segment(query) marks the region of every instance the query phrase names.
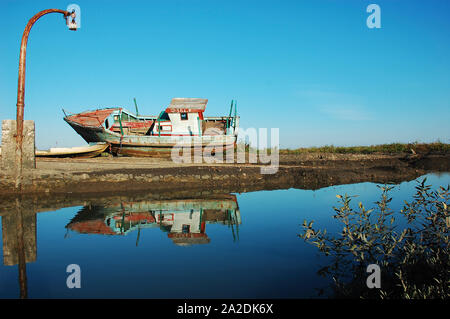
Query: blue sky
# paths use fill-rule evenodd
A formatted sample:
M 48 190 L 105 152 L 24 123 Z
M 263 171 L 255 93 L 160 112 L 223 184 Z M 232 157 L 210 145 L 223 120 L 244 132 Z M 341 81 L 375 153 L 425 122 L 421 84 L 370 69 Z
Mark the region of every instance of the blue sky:
M 280 146 L 289 148 L 326 145 L 365 145 L 396 142 L 428 142 L 438 140 L 450 143 L 450 41 L 449 1 L 356 0 L 264 1 L 241 0 L 117 1 L 17 1 L 1 0 L 0 8 L 0 119 L 15 119 L 16 111 L 18 60 L 21 36 L 28 19 L 41 10 L 49 8 L 65 9 L 71 2 L 81 6 L 81 29 L 75 32 L 68 31 L 60 14 L 45 15 L 33 26 L 28 43 L 25 106 L 25 118 L 36 121 L 36 143 L 38 148 L 84 145 L 84 141 L 63 121 L 61 108 L 74 112 L 112 106 L 123 106 L 133 110 L 133 97 L 137 98 L 141 113 L 157 114 L 175 97 L 194 97 L 209 98 L 206 116 L 228 114 L 231 99 L 237 99 L 242 128 L 280 128 Z M 372 2 L 381 7 L 381 29 L 368 29 L 366 8 Z

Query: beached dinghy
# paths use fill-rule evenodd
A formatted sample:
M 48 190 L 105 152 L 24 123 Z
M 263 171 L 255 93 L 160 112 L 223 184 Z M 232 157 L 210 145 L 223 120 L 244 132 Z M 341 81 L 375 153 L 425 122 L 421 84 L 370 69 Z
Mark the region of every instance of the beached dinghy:
M 203 117 L 208 99 L 190 98 L 174 98 L 168 107 L 157 116 L 144 116 L 132 113 L 121 107 L 101 109 L 64 116 L 64 120 L 87 142 L 105 142 L 111 145 L 112 154 L 119 154 L 131 156 L 149 156 L 170 155 L 174 146 L 192 148 L 198 146 L 226 149 L 233 148 L 236 144 L 239 122 L 239 118 L 236 114 L 236 103 L 232 103 L 228 116 L 214 117 Z M 234 105 L 234 116 L 231 115 Z
M 80 147 L 64 148 L 51 148 L 48 150 L 43 151 L 41 150 L 36 150 L 36 157 L 54 157 L 58 158 L 62 157 L 83 158 L 91 158 L 99 155 L 106 150 L 109 144 L 105 143 L 94 143 L 87 146 Z
M 91 158 L 99 155 L 103 152 L 108 148 L 109 144 L 105 143 L 90 143 L 90 145 L 81 147 L 63 148 L 51 148 L 48 150 L 36 150 L 35 156 L 40 157 L 58 157 L 87 158 Z M 0 148 L 0 157 L 1 155 L 1 146 Z

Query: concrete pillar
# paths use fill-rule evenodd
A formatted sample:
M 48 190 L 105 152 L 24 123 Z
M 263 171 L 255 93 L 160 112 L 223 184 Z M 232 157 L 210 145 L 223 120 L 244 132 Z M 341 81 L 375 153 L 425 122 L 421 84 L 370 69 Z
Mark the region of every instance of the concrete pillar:
M 2 154 L 1 152 L 2 167 L 3 171 L 8 172 L 14 172 L 16 167 L 16 120 L 2 120 Z M 32 169 L 36 168 L 35 155 L 35 123 L 31 120 L 25 120 L 23 129 L 22 164 L 24 169 Z

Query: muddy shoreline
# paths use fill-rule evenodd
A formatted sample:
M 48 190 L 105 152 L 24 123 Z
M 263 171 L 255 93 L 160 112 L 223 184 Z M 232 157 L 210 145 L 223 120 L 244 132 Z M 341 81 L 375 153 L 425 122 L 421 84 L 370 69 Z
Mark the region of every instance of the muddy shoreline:
M 388 183 L 397 183 L 411 180 L 430 172 L 450 172 L 450 154 L 427 154 L 423 155 L 399 154 L 394 155 L 332 154 L 301 154 L 297 155 L 281 155 L 277 174 L 261 174 L 261 164 L 177 164 L 167 159 L 126 158 L 60 159 L 37 159 L 37 169 L 24 172 L 23 190 L 19 195 L 14 188 L 15 178 L 2 171 L 0 175 L 0 201 L 5 202 L 17 197 L 36 198 L 42 200 L 46 198 L 67 200 L 67 198 L 82 199 L 97 198 L 110 195 L 150 193 L 157 197 L 177 195 L 183 197 L 183 193 L 202 192 L 240 193 L 251 191 L 295 188 L 304 189 L 317 189 L 333 185 L 347 184 L 363 182 Z

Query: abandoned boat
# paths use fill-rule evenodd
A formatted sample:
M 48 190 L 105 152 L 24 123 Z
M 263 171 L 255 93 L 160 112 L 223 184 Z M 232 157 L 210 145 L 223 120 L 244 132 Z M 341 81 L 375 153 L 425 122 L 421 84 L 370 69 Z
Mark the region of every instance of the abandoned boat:
M 204 117 L 204 113 L 208 100 L 196 98 L 173 98 L 169 106 L 157 116 L 139 116 L 136 108 L 136 115 L 122 107 L 99 109 L 65 116 L 64 120 L 88 143 L 97 142 L 107 142 L 110 146 L 110 151 L 115 155 L 119 154 L 131 156 L 150 156 L 169 155 L 174 147 L 193 148 L 198 146 L 224 150 L 236 146 L 239 118 L 236 113 L 236 102 L 232 101 L 229 116 L 215 117 Z M 231 115 L 234 107 L 234 116 Z

